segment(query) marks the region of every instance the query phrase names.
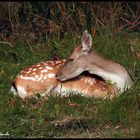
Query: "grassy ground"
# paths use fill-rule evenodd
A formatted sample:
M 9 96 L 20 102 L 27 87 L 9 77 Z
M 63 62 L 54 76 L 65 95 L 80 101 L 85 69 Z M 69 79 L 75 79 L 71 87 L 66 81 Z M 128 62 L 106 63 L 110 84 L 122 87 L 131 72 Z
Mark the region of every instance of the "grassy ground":
M 40 138 L 49 137 L 53 137 L 86 138 L 94 138 L 103 137 L 118 138 L 122 137 L 125 138 L 129 138 L 140 137 L 140 75 L 140 61 L 136 60 L 130 48 L 131 44 L 140 49 L 139 43 L 136 43 L 135 40 L 140 37 L 140 34 L 121 34 L 117 36 L 113 37 L 108 33 L 105 33 L 101 35 L 100 34 L 93 38 L 93 42 L 94 48 L 104 55 L 120 63 L 126 67 L 133 76 L 135 81 L 134 85 L 131 89 L 112 101 L 90 98 L 86 98 L 79 95 L 75 95 L 71 94 L 69 98 L 62 98 L 58 96 L 54 97 L 49 97 L 48 99 L 38 98 L 32 98 L 25 101 L 22 100 L 18 97 L 14 97 L 9 90 L 10 90 L 11 84 L 12 81 L 19 72 L 24 68 L 37 62 L 44 60 L 50 60 L 54 55 L 58 55 L 62 58 L 66 58 L 70 53 L 71 49 L 81 40 L 77 38 L 76 39 L 70 35 L 66 34 L 64 38 L 60 40 L 59 38 L 48 39 L 47 37 L 41 40 L 35 44 L 30 44 L 26 42 L 25 38 L 21 36 L 15 40 L 14 49 L 5 44 L 1 44 L 0 51 L 0 115 L 0 137 L 20 138 L 27 137 L 33 137 Z

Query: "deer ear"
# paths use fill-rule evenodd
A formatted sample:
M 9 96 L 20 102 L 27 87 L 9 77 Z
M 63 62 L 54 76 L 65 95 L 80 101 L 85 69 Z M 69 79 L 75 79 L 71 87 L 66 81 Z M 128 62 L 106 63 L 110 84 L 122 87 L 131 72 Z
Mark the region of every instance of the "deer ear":
M 83 33 L 81 41 L 82 41 L 82 50 L 85 51 L 89 51 L 91 49 L 92 45 L 92 39 L 90 33 L 89 35 L 86 29 Z

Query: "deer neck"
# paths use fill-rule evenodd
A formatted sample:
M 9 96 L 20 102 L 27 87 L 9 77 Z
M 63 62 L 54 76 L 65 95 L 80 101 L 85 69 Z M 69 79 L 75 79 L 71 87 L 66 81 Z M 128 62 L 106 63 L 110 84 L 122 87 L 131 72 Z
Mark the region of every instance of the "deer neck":
M 132 81 L 128 73 L 124 67 L 117 63 L 111 60 L 105 58 L 98 54 L 99 53 L 94 52 L 93 53 L 89 55 L 89 62 L 87 67 L 87 71 L 89 71 L 89 73 L 94 74 L 95 74 L 101 77 L 105 80 L 107 81 L 111 81 L 112 84 L 116 84 L 118 88 L 121 92 L 125 90 L 125 88 L 129 88 L 132 82 Z

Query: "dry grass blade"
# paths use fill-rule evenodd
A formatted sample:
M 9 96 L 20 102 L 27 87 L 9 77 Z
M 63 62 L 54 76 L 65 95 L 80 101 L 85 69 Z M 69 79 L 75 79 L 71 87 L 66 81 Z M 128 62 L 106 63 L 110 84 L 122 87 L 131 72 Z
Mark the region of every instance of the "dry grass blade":
M 60 120 L 53 121 L 50 123 L 56 126 L 65 126 L 72 122 L 76 121 L 80 122 L 78 121 L 83 121 L 91 119 L 86 117 L 86 116 L 72 117 L 70 116 L 66 116 L 61 120 Z
M 10 47 L 14 47 L 11 42 L 8 42 L 6 38 L 0 33 L 1 38 L 5 41 L 0 41 L 0 43 L 4 44 L 8 44 Z

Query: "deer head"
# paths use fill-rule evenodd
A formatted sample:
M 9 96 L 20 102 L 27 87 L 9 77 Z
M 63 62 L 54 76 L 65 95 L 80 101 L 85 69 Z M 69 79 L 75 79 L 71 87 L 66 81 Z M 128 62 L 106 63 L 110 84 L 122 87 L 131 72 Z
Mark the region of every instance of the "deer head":
M 74 49 L 72 53 L 65 63 L 58 71 L 56 77 L 57 79 L 62 81 L 67 80 L 73 78 L 77 76 L 87 69 L 87 65 L 85 64 L 88 64 L 87 59 L 87 58 L 90 53 L 92 49 L 92 39 L 90 33 L 89 35 L 86 29 L 83 33 L 81 41 L 83 43 L 75 48 Z

